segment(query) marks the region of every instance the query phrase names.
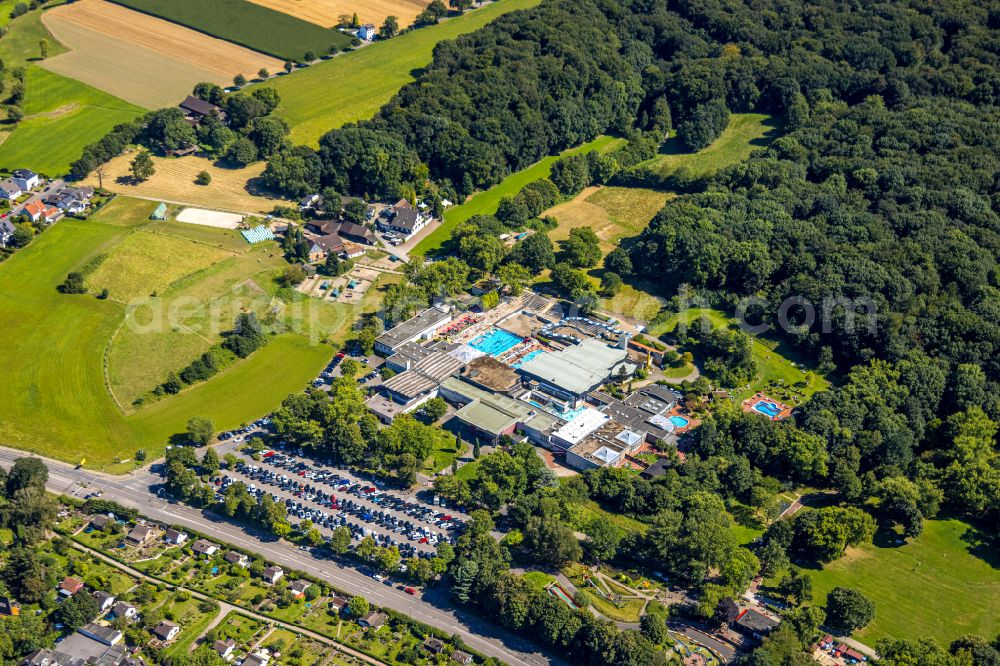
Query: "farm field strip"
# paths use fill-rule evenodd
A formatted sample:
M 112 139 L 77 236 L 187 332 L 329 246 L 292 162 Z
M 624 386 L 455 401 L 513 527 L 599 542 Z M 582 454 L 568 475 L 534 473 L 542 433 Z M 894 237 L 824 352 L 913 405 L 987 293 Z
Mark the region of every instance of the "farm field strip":
M 350 37 L 287 14 L 244 0 L 172 0 L 166 3 L 159 0 L 113 0 L 117 4 L 174 22 L 192 29 L 281 59 L 300 60 L 308 50 L 322 56 L 334 45 L 342 49 L 350 44 Z
M 262 67 L 276 72 L 283 64 L 279 60 L 161 19 L 102 0 L 82 0 L 45 11 L 42 17 L 43 24 L 70 52 L 42 61 L 41 67 L 81 81 L 145 108 L 158 108 L 178 103 L 199 81 L 210 81 L 222 85 L 228 84 L 238 72 L 252 79 Z
M 316 147 L 321 136 L 328 131 L 348 123 L 370 118 L 399 91 L 402 86 L 413 81 L 415 72 L 430 64 L 435 44 L 476 30 L 503 14 L 537 5 L 541 0 L 499 0 L 493 3 L 432 26 L 411 31 L 390 40 L 376 42 L 371 45 L 270 80 L 263 84 L 275 88 L 281 97 L 281 103 L 275 113 L 285 119 L 292 129 L 291 141 Z M 320 94 L 316 91 L 333 91 L 329 94 Z
M 389 15 L 396 16 L 401 27 L 410 26 L 418 14 L 425 9 L 428 3 L 423 0 L 364 0 L 360 3 L 347 0 L 309 0 L 305 3 L 301 0 L 249 0 L 255 3 L 296 17 L 324 27 L 331 27 L 338 24 L 340 15 L 352 16 L 356 12 L 362 24 L 372 23 L 379 27 Z

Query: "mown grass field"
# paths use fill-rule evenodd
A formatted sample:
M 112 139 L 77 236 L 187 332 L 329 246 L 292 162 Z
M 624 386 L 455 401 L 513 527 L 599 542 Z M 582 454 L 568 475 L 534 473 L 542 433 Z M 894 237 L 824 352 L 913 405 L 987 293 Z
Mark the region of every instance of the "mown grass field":
M 452 230 L 458 225 L 476 215 L 487 215 L 495 213 L 500 200 L 505 196 L 513 196 L 529 183 L 539 179 L 546 178 L 550 175 L 552 164 L 561 157 L 596 150 L 602 152 L 608 151 L 621 144 L 625 140 L 608 136 L 602 136 L 592 141 L 577 147 L 564 151 L 557 156 L 549 156 L 522 170 L 507 176 L 502 182 L 488 190 L 475 193 L 465 202 L 446 211 L 443 224 L 425 237 L 416 245 L 410 254 L 421 255 L 432 254 L 441 249 L 451 236 Z
M 40 55 L 39 42 L 47 39 L 50 58 L 66 51 L 41 24 L 42 11 L 35 10 L 9 23 L 8 32 L 0 42 L 0 56 L 9 71 L 17 67 L 26 67 L 25 100 L 22 106 L 24 117 L 16 126 L 4 125 L 0 150 L 0 168 L 11 169 L 26 167 L 47 175 L 61 175 L 67 171 L 70 163 L 80 156 L 84 146 L 100 138 L 115 125 L 132 119 L 143 113 L 142 109 L 75 80 L 42 69 L 35 62 Z M 8 91 L 13 82 L 9 74 L 7 79 Z
M 360 49 L 268 81 L 264 85 L 276 88 L 281 98 L 276 114 L 284 118 L 292 128 L 291 139 L 296 143 L 315 147 L 323 134 L 346 123 L 370 118 L 406 84 L 413 81 L 418 71 L 431 62 L 434 46 L 438 43 L 478 29 L 502 14 L 537 5 L 541 0 L 501 0 L 433 26 L 412 31 L 387 41 L 380 41 Z M 149 4 L 156 0 L 141 0 Z
M 830 386 L 830 380 L 807 367 L 805 358 L 786 343 L 765 334 L 752 336 L 752 355 L 757 364 L 757 374 L 748 387 L 740 387 L 730 393 L 734 400 L 741 401 L 753 395 L 758 391 L 762 391 L 790 406 L 794 406 L 818 391 L 825 390 Z M 681 322 L 689 326 L 711 325 L 715 327 L 729 327 L 736 320 L 720 310 L 691 308 L 675 314 L 663 322 L 650 327 L 648 333 L 653 336 L 668 334 Z M 794 386 L 802 381 L 807 382 L 806 386 Z M 792 387 L 794 394 L 784 395 Z
M 275 57 L 287 60 L 300 60 L 308 50 L 319 56 L 325 55 L 331 45 L 342 49 L 350 44 L 350 37 L 337 31 L 327 29 L 290 15 L 244 0 L 215 0 L 208 2 L 201 0 L 112 0 L 118 4 L 156 16 Z
M 945 645 L 962 634 L 977 634 L 990 640 L 1000 632 L 1000 575 L 996 561 L 990 563 L 972 554 L 963 538 L 971 528 L 965 523 L 955 520 L 927 520 L 921 536 L 900 547 L 880 547 L 871 545 L 849 550 L 844 557 L 827 565 L 821 570 L 812 572 L 815 603 L 824 604 L 827 593 L 835 586 L 856 587 L 874 601 L 877 615 L 870 625 L 854 633 L 854 637 L 870 645 L 887 636 L 897 638 L 932 638 Z
M 643 165 L 658 171 L 666 177 L 681 166 L 694 176 L 706 175 L 746 159 L 754 149 L 764 147 L 780 134 L 780 121 L 770 115 L 755 113 L 731 114 L 729 124 L 720 137 L 710 145 L 696 153 L 691 153 L 675 135 L 661 146 L 659 155 Z
M 70 271 L 79 270 L 100 254 L 110 255 L 130 237 L 152 235 L 138 228 L 138 213 L 144 204 L 109 206 L 104 217 L 119 212 L 122 224 L 62 220 L 0 266 L 0 328 L 6 333 L 10 357 L 19 361 L 0 366 L 0 386 L 4 386 L 5 408 L 0 415 L 0 442 L 75 463 L 85 456 L 89 467 L 111 469 L 116 459 L 128 459 L 141 447 L 153 457 L 161 453 L 171 437 L 183 431 L 191 415 L 210 417 L 218 430 L 231 428 L 271 411 L 289 394 L 305 387 L 333 353 L 324 340 L 346 334 L 355 313 L 354 309 L 304 298 L 276 309 L 279 333 L 262 349 L 207 381 L 126 415 L 106 387 L 105 359 L 113 357 L 117 373 L 135 372 L 131 384 L 138 387 L 149 368 L 179 370 L 216 339 L 186 335 L 169 327 L 148 339 L 136 331 L 133 337 L 114 336 L 128 311 L 123 303 L 87 295 L 64 295 L 55 289 Z M 224 296 L 234 283 L 209 270 L 191 281 L 206 293 L 218 288 Z M 140 280 L 147 279 L 142 271 L 123 263 L 123 270 Z M 107 352 L 113 336 L 124 347 L 114 356 Z M 180 342 L 191 336 L 203 346 L 191 348 Z M 257 258 L 248 254 L 247 264 L 257 268 Z M 141 254 L 133 254 L 132 262 L 142 262 Z

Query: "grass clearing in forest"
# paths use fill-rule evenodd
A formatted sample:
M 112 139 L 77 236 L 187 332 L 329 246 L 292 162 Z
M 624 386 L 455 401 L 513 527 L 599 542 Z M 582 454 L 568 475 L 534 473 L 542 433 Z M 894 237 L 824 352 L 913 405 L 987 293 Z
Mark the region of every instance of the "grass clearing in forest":
M 488 190 L 475 193 L 461 205 L 452 207 L 446 211 L 443 223 L 419 242 L 410 254 L 417 255 L 433 254 L 441 249 L 450 238 L 455 227 L 476 215 L 490 215 L 496 212 L 497 207 L 502 197 L 516 195 L 524 186 L 536 180 L 546 178 L 550 175 L 552 164 L 562 157 L 593 151 L 606 152 L 622 144 L 624 139 L 607 136 L 601 136 L 594 140 L 577 147 L 564 151 L 557 156 L 548 156 L 521 171 L 511 174 L 498 184 Z
M 267 81 L 263 85 L 274 87 L 281 97 L 281 103 L 274 113 L 285 119 L 292 129 L 291 141 L 316 147 L 320 136 L 347 123 L 370 118 L 406 84 L 414 81 L 420 70 L 431 62 L 434 48 L 438 43 L 477 30 L 499 16 L 515 10 L 536 6 L 541 0 L 500 0 L 432 26 L 411 31 L 389 40 L 379 41 L 359 49 Z
M 837 586 L 856 587 L 875 602 L 876 616 L 870 625 L 854 633 L 854 637 L 870 645 L 882 638 L 932 638 L 945 646 L 960 635 L 975 634 L 990 638 L 1000 633 L 1000 575 L 997 570 L 998 561 L 989 562 L 970 553 L 969 534 L 973 528 L 959 520 L 926 520 L 922 534 L 904 545 L 893 547 L 880 547 L 872 544 L 849 550 L 844 557 L 810 573 L 813 579 L 815 603 L 824 605 L 827 593 Z
M 721 169 L 746 160 L 754 149 L 765 147 L 780 134 L 780 120 L 766 114 L 754 113 L 731 114 L 728 126 L 713 143 L 693 154 L 675 135 L 667 140 L 660 148 L 659 155 L 642 165 L 659 172 L 662 176 L 668 176 L 679 168 L 684 168 L 692 176 L 701 176 L 713 173 Z

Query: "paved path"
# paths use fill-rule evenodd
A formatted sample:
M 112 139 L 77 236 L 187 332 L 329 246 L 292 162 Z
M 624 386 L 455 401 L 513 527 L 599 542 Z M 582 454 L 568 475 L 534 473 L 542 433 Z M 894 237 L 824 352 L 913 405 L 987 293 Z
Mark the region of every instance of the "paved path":
M 376 666 L 386 666 L 383 662 L 307 629 L 265 616 L 248 609 L 237 607 L 192 589 L 170 583 L 150 576 L 110 557 L 101 552 L 74 541 L 73 547 L 97 557 L 108 564 L 125 572 L 134 578 L 155 584 L 164 583 L 176 590 L 181 590 L 187 592 L 196 599 L 213 601 L 219 604 L 220 610 L 218 614 L 198 638 L 202 637 L 218 625 L 225 616 L 234 611 L 260 621 L 279 626 L 295 633 L 305 635 L 323 644 L 331 646 L 344 653 Z
M 161 479 L 146 467 L 128 475 L 114 476 L 75 467 L 63 462 L 42 458 L 47 463 L 50 473 L 47 487 L 52 492 L 81 498 L 88 493 L 100 490 L 106 498 L 136 509 L 150 519 L 186 527 L 265 558 L 287 570 L 298 570 L 328 582 L 336 588 L 353 595 L 362 595 L 375 605 L 386 607 L 450 633 L 457 633 L 467 645 L 479 652 L 510 664 L 528 664 L 534 666 L 553 663 L 566 663 L 561 658 L 544 652 L 536 645 L 469 611 L 455 606 L 443 586 L 426 589 L 418 596 L 411 596 L 393 586 L 379 584 L 352 567 L 314 557 L 264 531 L 231 523 L 181 504 L 173 503 L 157 495 L 162 492 Z M 27 453 L 0 447 L 0 464 L 7 466 Z

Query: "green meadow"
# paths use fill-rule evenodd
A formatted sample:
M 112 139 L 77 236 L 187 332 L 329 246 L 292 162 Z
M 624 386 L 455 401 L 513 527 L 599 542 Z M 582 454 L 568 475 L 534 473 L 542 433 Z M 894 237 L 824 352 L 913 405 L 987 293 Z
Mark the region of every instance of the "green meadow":
M 977 634 L 991 640 L 1000 632 L 1000 577 L 996 561 L 989 562 L 969 552 L 970 545 L 966 540 L 971 529 L 968 524 L 955 520 L 927 520 L 922 535 L 899 547 L 880 547 L 872 544 L 849 550 L 845 556 L 811 573 L 814 584 L 814 603 L 823 604 L 828 592 L 837 586 L 856 587 L 872 599 L 876 608 L 875 619 L 866 627 L 854 633 L 854 637 L 872 646 L 883 637 L 906 638 L 932 638 L 945 645 L 963 634 Z
M 430 27 L 413 30 L 390 40 L 379 41 L 359 49 L 267 81 L 264 85 L 276 88 L 281 98 L 281 104 L 275 112 L 288 122 L 292 129 L 291 138 L 293 142 L 315 147 L 323 134 L 344 124 L 370 118 L 406 84 L 412 82 L 421 69 L 431 62 L 434 48 L 438 43 L 478 29 L 504 13 L 537 5 L 541 0 L 501 0 Z
M 102 300 L 91 294 L 69 295 L 56 291 L 69 271 L 89 270 L 88 282 L 106 278 L 113 287 L 116 275 L 101 276 L 102 262 L 118 256 L 120 272 L 152 287 L 160 281 L 142 268 L 148 258 L 136 253 L 119 254 L 121 248 L 160 237 L 126 221 L 137 203 L 112 209 L 122 211 L 125 224 L 105 224 L 106 212 L 87 222 L 63 220 L 0 265 L 0 329 L 5 330 L 11 362 L 0 367 L 0 386 L 4 386 L 6 407 L 0 415 L 0 442 L 71 462 L 86 458 L 88 466 L 108 469 L 118 459 L 129 459 L 141 447 L 152 456 L 161 453 L 171 437 L 184 431 L 188 418 L 197 415 L 211 418 L 218 430 L 233 428 L 273 410 L 286 395 L 304 388 L 330 358 L 333 350 L 323 342 L 345 336 L 357 309 L 304 297 L 272 304 L 277 321 L 271 322 L 276 333 L 267 346 L 206 381 L 133 411 L 125 398 L 121 408 L 109 388 L 109 382 L 126 397 L 151 388 L 170 370 L 179 370 L 219 339 L 217 335 L 193 335 L 169 325 L 154 325 L 148 333 L 140 327 L 122 326 L 130 307 L 114 298 Z M 239 271 L 221 276 L 212 269 L 211 258 L 202 256 L 201 266 L 187 265 L 185 270 L 197 269 L 167 285 L 166 295 L 175 284 L 184 296 L 227 297 L 240 278 Z M 270 300 L 271 268 L 257 263 L 268 251 L 254 248 L 239 256 L 248 270 L 267 270 L 261 290 Z M 199 242 L 173 236 L 170 242 L 205 249 Z M 198 227 L 196 235 L 203 238 L 208 230 Z M 223 246 L 228 232 L 219 230 Z
M 10 70 L 25 66 L 25 95 L 22 109 L 25 117 L 16 125 L 0 124 L 0 168 L 11 169 L 26 167 L 47 175 L 60 175 L 68 171 L 69 164 L 80 156 L 85 145 L 99 139 L 116 125 L 133 119 L 144 113 L 142 109 L 75 80 L 48 71 L 34 64 L 39 55 L 39 41 L 45 39 L 49 44 L 49 57 L 65 52 L 65 48 L 55 40 L 40 21 L 42 11 L 34 10 L 10 22 L 7 33 L 0 41 L 0 56 L 7 69 L 7 90 L 14 84 Z
M 416 245 L 410 254 L 421 255 L 432 254 L 441 249 L 450 237 L 453 229 L 463 222 L 476 215 L 489 215 L 495 213 L 500 200 L 505 196 L 513 196 L 529 183 L 550 176 L 552 164 L 561 157 L 595 150 L 605 152 L 621 144 L 625 140 L 609 136 L 601 136 L 596 139 L 575 148 L 568 149 L 556 156 L 548 156 L 521 171 L 511 174 L 498 184 L 488 190 L 475 193 L 465 202 L 446 211 L 443 224 L 425 237 Z

